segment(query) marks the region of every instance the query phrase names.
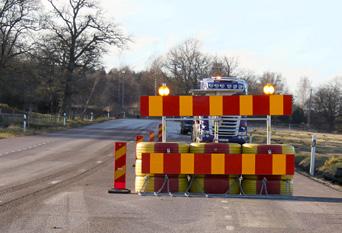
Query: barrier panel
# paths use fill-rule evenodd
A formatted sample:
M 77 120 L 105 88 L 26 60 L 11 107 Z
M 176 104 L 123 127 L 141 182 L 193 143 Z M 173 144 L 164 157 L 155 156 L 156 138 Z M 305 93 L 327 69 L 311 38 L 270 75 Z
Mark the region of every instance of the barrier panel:
M 294 154 L 204 154 L 182 153 L 142 153 L 142 173 L 147 174 L 178 174 L 217 175 L 294 175 Z
M 127 143 L 125 142 L 115 142 L 114 157 L 114 185 L 113 183 L 114 188 L 109 190 L 108 192 L 111 193 L 130 193 L 130 190 L 126 188 L 126 161 Z
M 145 141 L 144 140 L 144 136 L 142 135 L 137 135 L 135 140 L 136 142 L 137 143 Z
M 141 96 L 140 101 L 140 113 L 142 117 L 149 116 L 212 116 L 235 115 L 253 116 L 268 115 L 292 115 L 292 95 L 242 95 L 240 96 Z
M 153 131 L 150 131 L 149 134 L 149 142 L 154 142 L 155 138 L 155 135 Z
M 162 142 L 162 124 L 159 124 L 158 129 L 158 142 Z

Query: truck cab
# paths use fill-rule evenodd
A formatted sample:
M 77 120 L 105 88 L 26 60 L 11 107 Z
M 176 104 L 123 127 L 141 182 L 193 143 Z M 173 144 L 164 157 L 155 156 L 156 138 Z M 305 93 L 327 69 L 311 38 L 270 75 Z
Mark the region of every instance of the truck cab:
M 227 115 L 222 117 L 210 116 L 201 116 L 195 118 L 193 129 L 193 141 L 200 142 L 233 142 L 242 144 L 247 141 L 247 122 L 244 116 L 235 116 Z M 214 76 L 212 77 L 206 78 L 200 81 L 200 88 L 191 90 L 192 95 L 213 96 L 247 95 L 248 91 L 248 86 L 245 80 L 235 77 L 228 77 Z

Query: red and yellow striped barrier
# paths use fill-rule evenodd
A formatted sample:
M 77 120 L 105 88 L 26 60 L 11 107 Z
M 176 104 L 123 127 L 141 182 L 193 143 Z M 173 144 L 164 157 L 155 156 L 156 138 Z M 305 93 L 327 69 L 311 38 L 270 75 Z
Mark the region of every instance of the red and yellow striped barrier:
M 292 115 L 292 95 L 242 95 L 240 96 L 141 96 L 140 101 L 140 112 L 141 116 L 211 116 L 234 115 L 256 116 L 259 115 Z
M 142 153 L 142 173 L 147 174 L 201 174 L 224 175 L 292 175 L 294 174 L 294 154 L 211 154 L 177 153 Z
M 242 188 L 244 193 L 249 195 L 266 194 L 275 194 L 288 195 L 292 195 L 293 191 L 293 181 L 289 178 L 291 177 L 277 176 L 245 176 L 242 182 Z
M 162 142 L 162 124 L 159 124 L 158 129 L 158 142 Z
M 143 142 L 144 140 L 144 136 L 142 135 L 137 135 L 136 137 L 136 141 L 135 139 L 136 143 Z
M 131 191 L 128 189 L 126 189 L 126 159 L 127 143 L 125 142 L 115 142 L 114 157 L 114 188 L 108 191 L 110 193 L 128 193 Z
M 154 142 L 155 136 L 154 132 L 152 131 L 150 131 L 149 134 L 149 142 Z

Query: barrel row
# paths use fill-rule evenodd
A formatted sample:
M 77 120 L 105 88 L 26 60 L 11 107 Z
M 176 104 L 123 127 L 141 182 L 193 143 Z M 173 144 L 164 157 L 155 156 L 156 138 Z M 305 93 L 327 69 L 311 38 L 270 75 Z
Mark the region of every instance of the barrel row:
M 185 192 L 191 182 L 190 192 L 195 193 L 222 194 L 237 194 L 241 193 L 248 194 L 272 194 L 291 195 L 293 190 L 292 176 L 243 176 L 242 180 L 236 175 L 196 175 L 192 176 L 180 175 L 168 175 L 169 192 Z M 201 153 L 246 154 L 269 154 L 273 153 L 286 154 L 294 154 L 294 148 L 289 145 L 268 145 L 246 144 L 242 145 L 233 143 L 191 143 L 190 145 L 185 143 L 163 143 L 141 142 L 137 144 L 136 157 L 136 164 L 135 169 L 136 173 L 135 184 L 135 188 L 136 192 L 144 191 L 145 192 L 155 192 L 160 190 L 163 184 L 165 177 L 162 175 L 142 174 L 142 153 Z M 160 192 L 167 192 L 166 185 Z M 144 178 L 148 175 L 148 179 Z

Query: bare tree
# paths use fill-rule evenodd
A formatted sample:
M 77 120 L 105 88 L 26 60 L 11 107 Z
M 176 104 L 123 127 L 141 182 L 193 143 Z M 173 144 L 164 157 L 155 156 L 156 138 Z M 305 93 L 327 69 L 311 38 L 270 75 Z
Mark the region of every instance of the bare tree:
M 214 70 L 216 69 L 218 65 L 220 70 L 219 72 L 221 76 L 225 76 L 228 77 L 233 76 L 237 76 L 240 74 L 239 67 L 239 63 L 237 58 L 236 57 L 232 57 L 224 56 L 222 57 L 214 57 L 212 63 L 212 68 L 211 72 L 213 73 L 218 72 Z
M 335 127 L 336 120 L 340 115 L 341 117 L 342 99 L 342 90 L 340 86 L 339 87 L 338 82 L 332 82 L 320 88 L 316 91 L 316 92 L 313 99 L 313 103 L 315 112 L 316 112 L 325 119 L 325 124 L 329 125 L 329 130 L 332 131 L 336 128 Z
M 29 43 L 29 32 L 37 27 L 38 19 L 36 12 L 38 7 L 38 3 L 37 0 L 0 0 L 0 68 L 4 68 L 14 58 L 27 52 L 30 48 Z
M 310 97 L 310 93 L 312 88 L 310 79 L 307 77 L 301 77 L 298 83 L 297 91 L 297 101 L 300 108 L 305 109 L 306 107 L 306 105 Z
M 270 72 L 265 72 L 259 79 L 258 81 L 260 92 L 262 92 L 264 86 L 269 83 L 270 84 L 272 84 L 275 88 L 275 92 L 278 93 L 283 93 L 287 92 L 287 88 L 285 84 L 285 81 L 283 77 L 280 73 Z
M 64 68 L 64 77 L 65 81 L 64 96 L 62 102 L 62 111 L 69 112 L 71 105 L 71 98 L 73 93 L 72 86 L 72 82 L 76 71 L 91 69 L 99 65 L 99 60 L 104 52 L 106 52 L 106 45 L 113 45 L 122 48 L 129 39 L 121 31 L 118 26 L 105 21 L 102 11 L 98 7 L 96 2 L 89 0 L 69 0 L 67 5 L 63 6 L 57 5 L 56 0 L 48 0 L 52 8 L 50 20 L 47 21 L 47 28 L 51 33 L 45 37 L 45 40 L 52 40 L 57 49 L 56 52 L 60 53 L 58 57 Z
M 199 41 L 194 39 L 189 39 L 175 48 L 171 49 L 167 55 L 165 65 L 166 70 L 170 77 L 177 80 L 179 83 L 179 94 L 185 94 L 191 89 L 195 87 L 200 79 L 209 75 L 210 61 L 209 57 L 203 54 L 200 49 Z

